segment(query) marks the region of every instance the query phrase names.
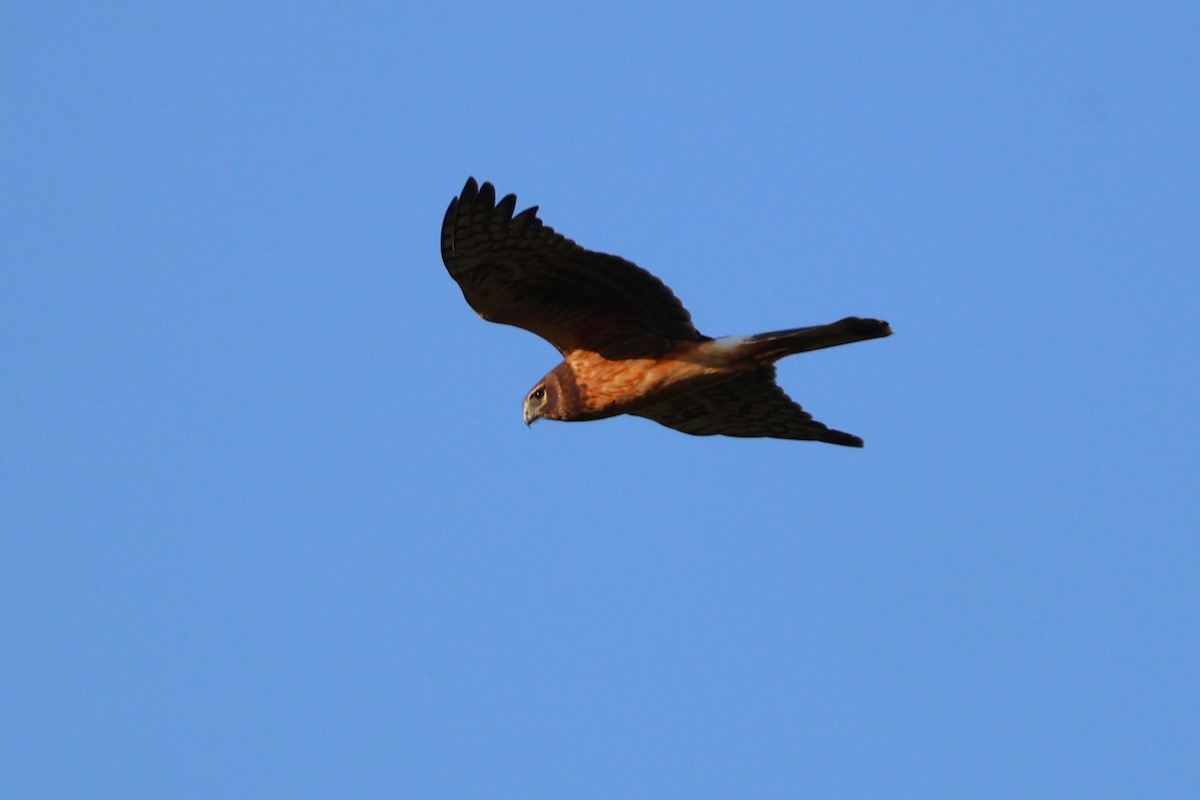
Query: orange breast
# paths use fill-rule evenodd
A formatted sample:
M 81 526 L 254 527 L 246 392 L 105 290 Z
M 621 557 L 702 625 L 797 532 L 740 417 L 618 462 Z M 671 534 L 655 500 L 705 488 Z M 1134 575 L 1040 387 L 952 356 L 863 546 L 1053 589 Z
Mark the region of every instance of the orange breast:
M 669 352 L 662 358 L 637 358 L 609 360 L 594 352 L 579 350 L 566 354 L 565 360 L 572 370 L 580 393 L 580 399 L 588 415 L 611 416 L 653 404 L 696 389 L 703 385 L 729 377 L 736 369 L 705 357 L 696 344 L 688 342 Z

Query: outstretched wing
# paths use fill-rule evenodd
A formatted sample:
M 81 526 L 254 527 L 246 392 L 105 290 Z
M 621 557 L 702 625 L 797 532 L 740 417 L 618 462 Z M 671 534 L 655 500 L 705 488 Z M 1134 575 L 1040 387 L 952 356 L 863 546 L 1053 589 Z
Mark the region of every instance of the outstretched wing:
M 577 349 L 600 351 L 611 345 L 649 336 L 694 341 L 702 338 L 691 323 L 690 315 L 670 290 L 654 275 L 619 257 L 586 250 L 542 223 L 536 216 L 536 205 L 514 216 L 515 194 L 496 202 L 494 186 L 486 182 L 480 187 L 471 177 L 459 197 L 451 201 L 442 225 L 441 250 L 445 265 L 462 290 L 469 305 L 486 320 L 522 327 L 546 339 L 564 353 Z
M 764 437 L 803 440 L 814 440 L 854 447 L 863 447 L 863 440 L 857 436 L 831 429 L 817 421 L 799 405 L 790 399 L 775 382 L 775 367 L 766 366 L 725 381 L 631 413 L 654 421 L 671 428 L 695 435 L 724 435 L 738 437 Z

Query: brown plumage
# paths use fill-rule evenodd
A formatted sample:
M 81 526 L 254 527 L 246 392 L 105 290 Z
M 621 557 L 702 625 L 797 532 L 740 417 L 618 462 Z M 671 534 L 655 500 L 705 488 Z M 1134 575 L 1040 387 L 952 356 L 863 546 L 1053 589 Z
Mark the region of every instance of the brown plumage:
M 514 216 L 516 198 L 511 193 L 497 203 L 493 186 L 470 179 L 446 212 L 441 233 L 442 259 L 472 308 L 486 320 L 525 328 L 552 343 L 565 358 L 526 395 L 524 413 L 527 425 L 538 418 L 579 421 L 630 413 L 691 434 L 812 440 L 861 447 L 862 439 L 818 423 L 776 385 L 774 362 L 787 355 L 891 335 L 887 322 L 852 317 L 827 325 L 787 330 L 746 337 L 709 338 L 697 332 L 685 307 L 658 278 L 623 258 L 586 250 L 542 223 L 534 206 Z

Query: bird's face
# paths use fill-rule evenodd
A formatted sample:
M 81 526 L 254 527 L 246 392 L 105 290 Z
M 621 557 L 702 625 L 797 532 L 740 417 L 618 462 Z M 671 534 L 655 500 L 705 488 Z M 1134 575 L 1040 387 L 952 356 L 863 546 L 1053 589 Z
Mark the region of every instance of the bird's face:
M 525 423 L 528 427 L 534 421 L 543 417 L 547 409 L 550 398 L 551 387 L 545 379 L 536 385 L 525 397 L 523 414 Z

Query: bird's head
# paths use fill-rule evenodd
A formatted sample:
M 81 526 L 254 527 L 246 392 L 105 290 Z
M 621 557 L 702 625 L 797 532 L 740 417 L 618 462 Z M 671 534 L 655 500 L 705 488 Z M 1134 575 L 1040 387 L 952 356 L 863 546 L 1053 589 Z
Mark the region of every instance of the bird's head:
M 523 413 L 526 424 L 531 425 L 536 419 L 548 419 L 564 421 L 592 418 L 584 413 L 581 394 L 573 370 L 567 363 L 563 362 L 543 377 L 525 396 Z
M 538 419 L 543 418 L 548 410 L 553 407 L 551 395 L 553 391 L 551 376 L 547 376 L 534 387 L 526 396 L 524 401 L 523 412 L 525 424 L 529 426 Z
M 579 394 L 571 368 L 564 361 L 540 380 L 528 393 L 525 398 L 523 411 L 525 423 L 530 426 L 536 419 L 570 420 L 578 418 Z

